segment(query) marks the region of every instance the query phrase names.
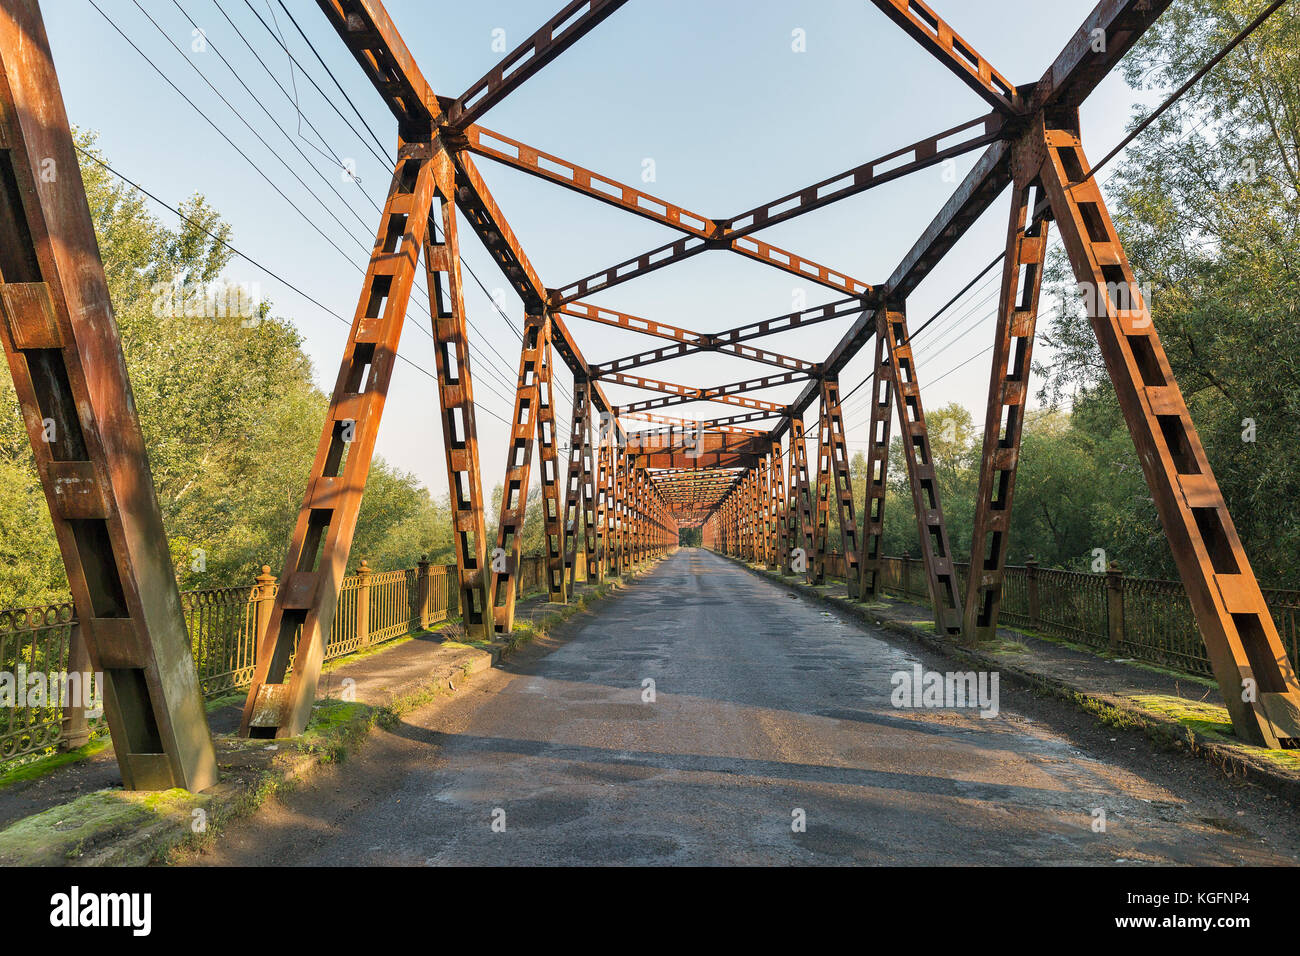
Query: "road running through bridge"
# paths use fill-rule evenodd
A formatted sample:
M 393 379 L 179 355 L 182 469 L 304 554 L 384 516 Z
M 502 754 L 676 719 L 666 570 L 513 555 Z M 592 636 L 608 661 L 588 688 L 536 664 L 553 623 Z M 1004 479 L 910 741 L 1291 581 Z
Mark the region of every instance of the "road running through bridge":
M 985 720 L 973 709 L 898 709 L 891 703 L 892 675 L 913 670 L 959 671 L 959 666 L 916 649 L 904 638 L 843 620 L 709 551 L 683 548 L 542 646 L 528 647 L 457 695 L 406 715 L 394 732 L 379 731 L 359 753 L 223 832 L 212 849 L 185 862 L 221 864 L 398 865 L 492 864 L 835 864 L 1296 863 L 1289 831 L 1267 821 L 1262 798 L 1177 767 L 1195 760 L 1153 753 L 1077 714 L 1003 685 L 999 715 Z M 1105 810 L 1105 831 L 1093 829 Z

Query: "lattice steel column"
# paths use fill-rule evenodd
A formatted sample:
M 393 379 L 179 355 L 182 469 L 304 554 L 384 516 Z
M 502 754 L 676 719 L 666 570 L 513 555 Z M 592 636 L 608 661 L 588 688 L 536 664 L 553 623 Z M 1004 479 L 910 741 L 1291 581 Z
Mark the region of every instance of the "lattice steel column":
M 791 485 L 795 500 L 795 507 L 798 524 L 797 533 L 799 545 L 804 552 L 806 583 L 814 583 L 814 523 L 812 494 L 809 482 L 809 473 L 803 420 L 795 416 L 791 423 Z
M 862 595 L 863 599 L 878 599 L 883 593 L 883 558 L 884 512 L 887 490 L 887 480 L 890 446 L 890 425 L 893 413 L 892 377 L 884 336 L 877 333 L 872 387 L 869 444 L 867 455 L 868 473 L 865 503 Z
M 402 144 L 318 448 L 266 631 L 260 643 L 255 670 L 243 712 L 240 733 L 255 737 L 293 737 L 305 730 L 314 700 L 324 651 L 345 570 L 412 287 L 426 233 L 436 184 L 430 143 Z M 453 186 L 443 181 L 436 185 L 445 200 L 454 200 Z M 292 676 L 284 682 L 292 660 Z
M 519 369 L 500 509 L 500 517 L 489 592 L 493 628 L 498 633 L 509 634 L 513 628 L 514 612 L 530 482 L 533 445 L 537 436 L 538 410 L 540 404 L 539 375 L 544 353 L 550 337 L 549 317 L 545 315 L 527 315 L 525 319 Z
M 550 324 L 548 315 L 548 331 L 542 351 L 538 377 L 539 403 L 537 412 L 540 455 L 544 545 L 548 590 L 548 600 L 552 603 L 568 603 L 563 556 L 564 533 L 559 484 L 557 445 L 557 432 L 553 399 L 553 377 L 554 365 L 551 345 Z
M 589 583 L 600 583 L 604 577 L 604 566 L 599 554 L 597 517 L 599 490 L 597 486 L 598 452 L 593 446 L 591 405 L 589 401 L 583 432 L 581 484 L 582 488 L 581 508 L 583 523 L 583 536 L 586 565 L 586 578 Z
M 819 415 L 818 444 L 818 462 L 816 484 L 815 517 L 815 532 L 814 585 L 825 585 L 825 561 L 829 548 L 829 513 L 832 482 L 830 427 L 828 411 L 823 392 Z
M 0 332 L 90 659 L 104 677 L 105 712 L 124 786 L 127 790 L 206 789 L 217 782 L 217 767 L 162 519 L 66 114 L 41 15 L 35 0 L 13 0 L 0 7 L 0 234 Z
M 787 495 L 783 464 L 783 454 L 780 441 L 771 444 L 771 466 L 772 512 L 774 523 L 774 569 L 780 570 L 783 575 L 788 573 L 789 551 L 789 530 L 787 522 Z
M 851 480 L 851 473 L 842 413 L 838 379 L 827 377 L 822 380 L 822 402 L 827 411 L 827 426 L 830 454 L 829 466 L 833 476 L 833 490 L 838 503 L 838 513 L 841 529 L 841 542 L 845 565 L 845 574 L 848 597 L 855 599 L 860 595 L 861 576 L 859 539 Z
M 596 549 L 598 565 L 598 580 L 603 581 L 607 573 L 611 573 L 609 563 L 611 535 L 612 478 L 613 474 L 611 448 L 613 441 L 612 429 L 607 430 L 603 422 L 597 434 L 597 460 Z
M 436 242 L 432 225 L 426 233 L 424 248 L 429 297 L 433 312 L 433 334 L 444 449 L 446 461 L 462 620 L 467 635 L 488 638 L 493 624 L 487 596 L 486 535 L 468 337 L 459 252 L 456 207 L 451 198 L 455 174 L 447 154 L 440 152 L 432 159 L 436 185 L 435 200 L 442 222 L 443 242 Z
M 913 495 L 923 560 L 936 620 L 937 633 L 957 633 L 961 630 L 962 616 L 958 582 L 945 526 L 905 313 L 903 306 L 890 306 L 880 312 L 878 334 L 885 337 L 893 389 Z
M 564 567 L 569 589 L 576 585 L 576 564 L 583 491 L 583 455 L 590 389 L 588 383 L 576 374 L 574 379 L 568 462 L 565 480 L 566 486 L 563 514 L 563 545 Z
M 1027 158 L 1019 149 L 1013 161 L 1016 169 L 985 424 L 963 624 L 963 635 L 967 641 L 985 641 L 995 636 L 1009 539 L 1013 496 L 1023 429 L 1042 276 L 1049 230 L 1047 220 L 1033 221 L 1033 213 L 1042 190 L 1039 178 L 1044 155 L 1041 147 Z
M 1244 551 L 1192 420 L 1095 179 L 1084 172 L 1091 168 L 1075 131 L 1047 130 L 1043 135 L 1047 156 L 1042 178 L 1080 287 L 1091 291 L 1090 319 L 1193 610 L 1237 736 L 1246 742 L 1273 747 L 1300 744 L 1300 686 Z

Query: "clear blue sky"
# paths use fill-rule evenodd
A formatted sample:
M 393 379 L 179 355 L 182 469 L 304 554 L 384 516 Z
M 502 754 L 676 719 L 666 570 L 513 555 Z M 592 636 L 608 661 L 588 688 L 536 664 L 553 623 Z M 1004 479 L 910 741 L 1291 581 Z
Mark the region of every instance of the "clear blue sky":
M 483 119 L 481 124 L 713 218 L 732 215 L 984 113 L 985 103 L 866 1 L 632 0 Z M 117 168 L 172 204 L 201 191 L 233 226 L 233 243 L 350 320 L 376 219 L 391 174 L 296 68 L 253 12 L 284 35 L 291 52 L 357 128 L 361 125 L 276 0 L 96 0 L 100 7 L 306 214 L 305 219 L 163 80 L 87 0 L 45 0 L 43 7 L 70 118 L 100 134 L 100 147 Z M 481 158 L 477 163 L 545 284 L 556 288 L 676 237 L 677 233 Z M 954 188 L 936 167 L 760 233 L 760 237 L 872 284 L 885 280 Z M 796 287 L 812 306 L 841 296 L 766 266 L 718 250 L 591 297 L 602 305 L 707 332 L 789 312 Z M 492 49 L 494 30 L 503 30 L 510 50 L 560 7 L 560 0 L 389 1 L 388 9 L 433 87 L 457 96 L 502 56 Z M 949 0 L 935 9 L 1015 84 L 1036 81 L 1093 6 L 1093 0 Z M 991 342 L 997 272 L 915 344 L 927 408 L 958 400 L 981 416 L 988 384 L 987 359 L 945 374 Z M 485 492 L 501 481 L 519 342 L 467 275 Z M 378 452 L 443 495 L 446 485 L 434 382 L 407 364 L 398 363 L 379 439 Z M 1007 216 L 1004 197 L 911 297 L 908 308 L 915 328 L 1003 248 Z M 287 6 L 391 155 L 397 126 L 313 1 L 286 0 Z M 322 387 L 332 387 L 347 327 L 238 259 L 228 277 L 253 282 L 302 330 Z M 1097 159 L 1121 137 L 1136 95 L 1113 74 L 1081 111 L 1085 142 Z M 763 366 L 711 354 L 649 366 L 645 374 L 690 384 L 720 384 L 763 373 Z M 594 363 L 652 347 L 657 340 L 570 319 L 585 356 Z M 819 362 L 843 333 L 847 320 L 760 341 L 769 348 Z M 413 307 L 401 345 L 403 356 L 432 371 L 427 311 Z M 462 254 L 489 290 L 507 287 L 468 228 Z M 232 20 L 323 136 L 317 140 L 291 104 L 225 18 Z M 860 444 L 865 428 L 864 389 L 849 407 L 850 441 Z M 354 159 L 362 187 L 346 182 L 325 154 Z M 263 145 L 199 76 L 197 66 L 270 145 Z M 729 414 L 727 407 L 708 403 L 665 410 L 703 417 Z M 869 348 L 841 376 L 846 391 L 865 375 Z M 281 133 L 217 55 L 223 54 L 284 129 Z M 605 386 L 615 403 L 655 397 L 639 390 Z M 523 320 L 521 303 L 507 291 L 504 311 L 517 329 Z M 206 33 L 208 49 L 195 53 L 188 14 Z M 787 402 L 803 385 L 792 385 L 756 396 Z M 654 160 L 656 182 L 641 183 L 643 160 Z M 792 51 L 793 30 L 806 34 L 806 53 Z M 958 178 L 974 164 L 977 152 L 958 160 Z

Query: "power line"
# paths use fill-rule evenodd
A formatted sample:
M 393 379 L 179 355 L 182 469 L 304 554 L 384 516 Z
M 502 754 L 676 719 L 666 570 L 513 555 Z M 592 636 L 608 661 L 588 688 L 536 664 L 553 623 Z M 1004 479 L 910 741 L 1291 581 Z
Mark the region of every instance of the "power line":
M 324 312 L 350 328 L 351 322 L 281 275 L 210 230 L 206 226 L 160 198 L 154 193 L 125 175 L 96 155 L 74 144 L 78 152 L 110 173 L 128 186 L 149 198 L 178 217 L 201 231 L 239 257 L 285 287 L 291 290 Z M 437 375 L 399 353 L 398 358 L 428 377 L 436 381 Z M 489 414 L 509 425 L 508 421 L 485 408 Z
M 91 3 L 97 10 L 132 47 L 165 81 L 182 97 L 192 110 L 199 114 L 237 153 L 248 162 L 277 193 L 288 202 L 291 207 L 305 220 L 337 251 L 356 269 L 364 275 L 364 272 L 334 241 L 321 230 L 317 224 L 307 217 L 303 210 L 286 195 L 269 177 L 266 173 L 250 156 L 231 140 L 229 136 L 191 99 L 187 96 L 153 60 L 144 53 L 141 49 L 106 13 L 95 4 L 94 0 L 90 0 Z M 216 88 L 211 82 L 184 54 L 167 35 L 165 30 L 145 11 L 141 7 L 141 10 L 150 21 L 164 36 L 172 46 L 199 74 L 204 81 L 222 101 L 250 130 L 253 134 L 266 148 L 274 153 L 270 146 L 260 134 L 249 124 L 247 120 Z M 302 180 L 279 154 L 275 155 L 290 173 L 322 206 L 331 216 L 337 224 L 347 232 L 345 227 L 320 199 L 310 187 Z M 490 372 L 497 374 L 507 389 L 515 387 L 497 373 L 490 360 L 483 359 L 483 367 Z M 508 405 L 512 402 L 496 391 L 486 380 L 483 384 L 487 391 L 499 398 Z M 359 247 L 369 255 L 369 251 L 363 243 L 354 235 L 347 233 L 352 240 L 357 243 Z M 249 93 L 265 111 L 266 108 L 251 90 L 248 90 Z M 422 332 L 432 340 L 432 332 L 421 327 Z M 292 145 L 292 137 L 289 137 L 288 133 L 276 124 L 281 133 L 290 139 Z M 345 200 L 335 192 L 336 196 L 347 205 Z M 355 210 L 349 206 L 349 209 L 356 215 Z M 229 63 L 222 57 L 223 60 L 229 68 Z M 299 149 L 299 153 L 306 160 L 305 156 Z M 215 44 L 213 45 L 214 53 L 216 50 Z M 359 215 L 357 220 L 361 221 Z M 491 412 L 489 410 L 489 414 L 496 414 Z M 140 7 L 137 1 L 137 7 Z M 188 14 L 185 15 L 189 19 Z

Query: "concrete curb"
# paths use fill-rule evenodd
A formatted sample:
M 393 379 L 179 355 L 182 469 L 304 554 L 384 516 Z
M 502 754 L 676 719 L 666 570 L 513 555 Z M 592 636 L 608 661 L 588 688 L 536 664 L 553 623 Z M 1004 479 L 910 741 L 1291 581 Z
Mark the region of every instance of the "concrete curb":
M 513 652 L 531 641 L 539 631 L 559 625 L 620 591 L 606 583 L 581 596 L 582 602 L 557 607 L 531 621 L 520 621 L 511 637 L 484 648 L 461 646 L 434 648 L 435 659 L 421 676 L 386 686 L 364 703 L 344 702 L 328 696 L 334 682 L 325 674 L 309 729 L 300 737 L 278 741 L 250 740 L 224 735 L 215 738 L 223 781 L 199 795 L 178 789 L 157 793 L 101 790 L 23 818 L 0 830 L 0 866 L 31 865 L 70 866 L 137 866 L 163 862 L 174 851 L 198 848 L 215 837 L 223 826 L 254 813 L 268 796 L 297 784 L 322 765 L 345 759 L 374 729 L 436 699 L 461 692 L 474 676 L 497 666 Z M 655 559 L 622 580 L 624 584 L 653 569 L 663 559 Z
M 1274 765 L 1239 745 L 1223 743 L 1206 737 L 1171 717 L 1139 706 L 1120 696 L 1100 692 L 1022 667 L 972 648 L 955 644 L 925 630 L 900 622 L 875 617 L 869 608 L 844 596 L 825 594 L 808 585 L 753 566 L 731 555 L 719 555 L 759 577 L 857 620 L 906 636 L 934 652 L 979 670 L 996 670 L 1020 684 L 1046 693 L 1076 705 L 1095 719 L 1106 723 L 1105 712 L 1116 712 L 1126 718 L 1125 724 L 1136 724 L 1148 741 L 1164 749 L 1180 750 L 1202 758 L 1229 780 L 1248 780 L 1300 807 L 1300 774 Z M 1122 726 L 1117 729 L 1138 729 Z

